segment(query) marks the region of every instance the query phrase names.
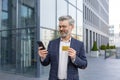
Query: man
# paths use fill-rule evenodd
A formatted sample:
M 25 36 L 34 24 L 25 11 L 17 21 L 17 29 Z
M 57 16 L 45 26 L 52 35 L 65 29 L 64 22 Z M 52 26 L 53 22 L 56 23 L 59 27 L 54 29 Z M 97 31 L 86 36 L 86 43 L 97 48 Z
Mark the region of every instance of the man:
M 41 64 L 45 66 L 50 65 L 48 64 L 52 65 L 50 67 L 49 80 L 79 80 L 78 72 L 78 68 L 83 69 L 85 69 L 87 66 L 87 60 L 85 55 L 84 46 L 83 42 L 81 42 L 73 38 L 72 39 L 71 33 L 74 27 L 74 21 L 71 16 L 67 15 L 68 16 L 63 16 L 59 17 L 59 28 L 60 38 L 50 41 L 48 46 L 48 50 L 40 50 L 43 48 L 41 47 L 38 48 L 38 53 L 41 59 L 39 60 L 41 60 Z

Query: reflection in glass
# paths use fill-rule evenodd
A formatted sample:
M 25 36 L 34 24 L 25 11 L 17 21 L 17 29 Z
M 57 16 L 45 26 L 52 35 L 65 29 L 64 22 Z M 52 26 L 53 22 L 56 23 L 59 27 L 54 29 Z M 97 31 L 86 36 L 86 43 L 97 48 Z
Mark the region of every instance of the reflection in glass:
M 7 29 L 8 21 L 8 13 L 6 12 L 2 12 L 2 21 L 1 19 L 2 22 L 1 23 L 2 29 Z
M 1 42 L 0 41 L 1 47 L 1 54 L 0 52 L 1 58 L 0 57 L 2 69 L 3 70 L 14 72 L 17 72 L 25 74 L 25 73 L 34 75 L 35 73 L 36 62 L 34 50 L 34 29 L 24 29 L 20 30 L 14 30 L 2 31 L 2 35 L 0 36 Z
M 79 35 L 79 40 L 83 41 L 82 37 L 83 35 L 83 21 L 82 17 L 83 19 L 82 12 L 78 11 L 77 12 L 77 35 Z
M 34 25 L 34 9 L 29 7 L 30 6 L 22 5 L 21 6 L 21 27 L 33 27 Z
M 35 24 L 35 12 L 34 14 L 35 7 L 34 3 L 36 0 L 3 0 L 2 1 L 1 25 L 0 38 L 0 69 L 6 71 L 10 72 L 11 73 L 15 73 L 24 75 L 25 74 L 33 76 L 35 76 L 36 67 L 36 54 L 34 50 L 35 46 Z M 15 22 L 18 21 L 18 24 Z M 18 1 L 18 3 L 16 2 Z M 19 29 L 18 27 L 19 25 Z M 8 2 L 9 1 L 11 2 Z M 16 5 L 17 4 L 19 5 Z
M 83 11 L 83 7 L 82 3 L 83 5 L 83 0 L 76 0 L 77 2 L 77 8 L 82 11 Z
M 8 0 L 2 0 L 2 10 L 8 11 Z
M 72 32 L 74 34 L 76 34 L 76 8 L 69 4 L 69 15 L 71 15 L 75 21 L 74 28 Z
M 56 18 L 55 19 L 56 16 L 56 11 L 55 13 L 56 8 L 55 10 L 56 6 L 55 5 L 56 0 L 51 0 L 53 1 L 49 0 L 40 0 L 40 4 L 41 2 L 40 7 L 40 26 L 43 27 L 54 29 L 55 29 L 55 24 L 56 20 L 55 22 Z
M 57 3 L 57 20 L 60 16 L 65 15 L 67 14 L 67 2 L 64 0 L 58 0 Z
M 69 2 L 75 6 L 76 6 L 76 1 L 78 0 L 68 0 Z
M 8 21 L 8 0 L 2 0 L 2 16 L 1 25 L 2 29 L 7 29 Z
M 32 29 L 22 29 L 24 30 L 20 30 L 19 29 L 17 38 L 18 40 L 16 41 L 20 43 L 17 44 L 17 48 L 18 47 L 16 51 L 18 51 L 16 52 L 20 54 L 15 57 L 19 60 L 21 61 L 19 62 L 20 61 L 17 62 L 18 68 L 21 68 L 21 72 L 22 71 L 25 73 L 29 72 L 29 74 L 33 73 L 31 74 L 35 73 L 32 71 L 35 71 L 34 68 L 36 64 L 36 60 L 34 56 L 35 56 L 33 46 L 34 48 L 34 32 L 32 32 Z M 19 67 L 20 65 L 21 67 Z M 19 57 L 20 56 L 22 57 Z M 20 63 L 22 64 L 19 64 Z

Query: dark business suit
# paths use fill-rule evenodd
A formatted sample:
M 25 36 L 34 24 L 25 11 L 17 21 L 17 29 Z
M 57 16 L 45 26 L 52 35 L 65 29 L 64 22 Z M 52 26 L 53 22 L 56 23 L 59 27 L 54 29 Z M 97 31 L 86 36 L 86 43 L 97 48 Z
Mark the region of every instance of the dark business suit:
M 69 56 L 68 61 L 67 76 L 67 80 L 79 80 L 78 72 L 78 68 L 85 69 L 87 66 L 87 60 L 85 54 L 84 47 L 83 43 L 73 38 L 71 38 L 71 40 L 70 47 L 76 50 L 76 58 L 74 62 L 74 64 L 71 60 Z M 41 60 L 42 65 L 46 66 L 50 64 L 51 64 L 49 76 L 49 80 L 57 80 L 58 76 L 58 71 L 59 57 L 59 50 L 60 38 L 56 39 L 52 41 L 51 40 L 48 46 L 48 54 L 46 58 L 43 62 Z M 64 69 L 64 66 L 63 67 Z

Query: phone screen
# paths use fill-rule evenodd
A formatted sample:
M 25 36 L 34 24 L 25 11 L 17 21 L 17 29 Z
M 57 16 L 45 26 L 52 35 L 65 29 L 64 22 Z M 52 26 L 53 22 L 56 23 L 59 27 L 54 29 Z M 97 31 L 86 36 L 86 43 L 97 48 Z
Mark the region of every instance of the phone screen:
M 44 50 L 45 48 L 44 43 L 43 45 L 42 41 L 37 41 L 37 44 L 40 45 L 38 46 L 43 48 L 40 50 Z

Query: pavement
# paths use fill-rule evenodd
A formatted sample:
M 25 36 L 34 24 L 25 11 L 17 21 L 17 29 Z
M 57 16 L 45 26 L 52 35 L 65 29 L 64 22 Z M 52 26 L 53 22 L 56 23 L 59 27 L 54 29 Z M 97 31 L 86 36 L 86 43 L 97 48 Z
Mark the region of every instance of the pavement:
M 104 56 L 96 57 L 98 58 L 92 57 L 88 55 L 87 57 L 88 61 L 88 66 L 87 68 L 83 70 L 79 69 L 79 72 L 80 80 L 120 80 L 120 75 L 119 77 L 120 73 L 120 59 L 116 59 L 115 56 L 109 57 L 111 58 L 104 59 Z M 47 78 L 48 76 L 41 78 L 35 78 L 27 77 L 15 74 L 10 74 L 5 72 L 1 72 L 0 70 L 0 80 L 48 80 Z
M 109 57 L 111 58 L 104 59 L 103 55 L 102 57 L 96 58 L 89 57 L 88 60 L 88 67 L 84 70 L 79 70 L 79 72 L 80 80 L 120 80 L 120 75 L 119 77 L 120 71 L 120 59 L 116 59 L 115 56 Z

